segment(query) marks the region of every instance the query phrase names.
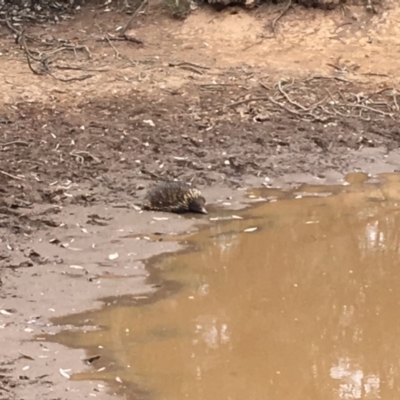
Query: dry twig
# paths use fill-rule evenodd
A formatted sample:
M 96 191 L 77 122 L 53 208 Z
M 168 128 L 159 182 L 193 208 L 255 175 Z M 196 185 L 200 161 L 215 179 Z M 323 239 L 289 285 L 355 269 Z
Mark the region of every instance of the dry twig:
M 64 78 L 57 77 L 51 72 L 49 67 L 52 62 L 50 56 L 60 52 L 66 50 L 74 51 L 75 55 L 77 50 L 83 50 L 87 52 L 88 58 L 91 58 L 91 53 L 87 46 L 81 45 L 76 46 L 69 43 L 64 43 L 56 49 L 46 53 L 35 52 L 40 56 L 37 57 L 33 55 L 26 42 L 27 35 L 24 28 L 22 31 L 18 33 L 20 37 L 19 42 L 26 55 L 29 68 L 36 75 L 42 76 L 49 75 L 55 79 L 62 82 L 82 81 L 89 78 L 93 77 L 95 75 L 84 75 L 80 77 Z M 41 69 L 38 70 L 34 68 L 33 69 L 32 60 L 40 63 Z
M 376 119 L 390 118 L 397 121 L 399 117 L 400 107 L 397 101 L 397 92 L 395 88 L 385 88 L 372 93 L 358 92 L 361 86 L 352 85 L 350 81 L 337 77 L 314 76 L 300 81 L 285 82 L 281 79 L 272 87 L 259 83 L 267 92 L 266 96 L 253 96 L 228 104 L 229 108 L 252 102 L 267 101 L 272 104 L 272 108 L 268 108 L 268 112 L 282 112 L 282 110 L 303 120 L 320 122 L 325 123 L 333 120 L 344 119 L 358 119 L 364 121 L 369 121 Z M 327 95 L 322 97 L 318 96 L 320 86 L 312 83 L 316 79 L 325 79 L 335 81 L 335 91 L 332 95 L 330 90 L 326 88 Z M 306 99 L 306 105 L 298 99 Z M 255 112 L 264 112 L 257 109 Z M 252 107 L 248 110 L 253 112 Z M 352 93 L 350 88 L 354 88 Z
M 85 160 L 84 156 L 86 156 L 90 158 L 96 163 L 101 163 L 100 159 L 91 154 L 90 152 L 81 150 L 82 151 L 77 150 L 73 150 L 75 151 L 70 152 L 70 155 L 76 158 L 78 162 L 83 163 Z
M 339 77 L 335 76 L 330 76 L 316 75 L 306 79 L 305 82 L 309 82 L 316 79 L 320 79 L 335 80 L 342 82 L 350 83 L 349 82 L 349 81 L 344 78 Z
M 13 175 L 6 172 L 2 170 L 0 170 L 0 174 L 2 174 L 10 178 L 15 180 L 19 180 L 21 181 L 25 180 L 25 178 Z
M 275 37 L 276 35 L 276 31 L 275 27 L 277 22 L 285 15 L 290 8 L 292 4 L 292 0 L 288 0 L 288 2 L 287 4 L 275 19 L 272 21 L 271 26 L 272 31 L 274 35 Z
M 308 111 L 308 109 L 300 104 L 292 100 L 289 96 L 283 89 L 281 84 L 282 82 L 282 80 L 279 80 L 278 84 L 278 88 L 280 92 L 286 99 L 289 103 L 303 110 L 304 111 Z
M 372 112 L 387 116 L 388 116 L 393 119 L 394 119 L 393 113 L 388 113 L 378 109 L 362 104 L 339 104 L 339 106 L 345 106 L 353 108 L 359 108 L 371 111 Z
M 139 13 L 143 12 L 143 10 L 147 7 L 148 3 L 148 0 L 142 0 L 138 7 L 137 8 L 134 12 L 131 18 L 123 29 L 121 33 L 121 36 L 125 36 L 125 34 L 128 30 L 129 29 L 132 22 L 136 17 Z
M 171 62 L 167 65 L 174 67 L 177 67 L 190 66 L 195 68 L 207 70 L 212 69 L 209 67 L 205 66 L 191 62 L 183 61 L 184 62 L 180 62 L 174 63 L 176 62 Z
M 25 141 L 17 140 L 15 141 L 4 143 L 0 143 L 0 146 L 4 147 L 8 147 L 9 146 L 14 145 L 29 146 L 29 143 Z
M 204 72 L 200 70 L 202 69 L 207 70 L 211 68 L 209 67 L 203 66 L 195 63 L 183 61 L 184 62 L 173 63 L 175 62 L 170 62 L 168 65 L 171 67 L 178 67 L 184 69 L 189 70 L 203 76 Z
M 267 97 L 263 96 L 264 97 L 254 97 L 246 99 L 245 99 L 228 104 L 227 107 L 231 108 L 234 107 L 254 101 L 264 101 L 269 100 L 269 99 L 268 95 Z
M 116 58 L 120 58 L 120 54 L 119 52 L 113 44 L 110 39 L 109 35 L 105 35 L 107 36 L 105 37 L 107 41 L 114 51 L 115 52 L 115 56 Z

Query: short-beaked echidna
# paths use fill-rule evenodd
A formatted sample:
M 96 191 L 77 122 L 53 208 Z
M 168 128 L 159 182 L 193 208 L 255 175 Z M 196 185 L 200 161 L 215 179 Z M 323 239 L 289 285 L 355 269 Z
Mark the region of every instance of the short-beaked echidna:
M 206 201 L 200 191 L 183 182 L 164 182 L 150 189 L 146 195 L 142 207 L 145 210 L 149 210 L 179 213 L 191 212 L 207 214 L 205 207 Z

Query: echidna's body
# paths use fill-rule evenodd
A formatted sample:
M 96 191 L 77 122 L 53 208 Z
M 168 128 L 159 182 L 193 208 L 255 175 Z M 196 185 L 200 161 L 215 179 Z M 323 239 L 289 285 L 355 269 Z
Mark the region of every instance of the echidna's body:
M 202 213 L 206 214 L 205 204 L 206 202 L 200 191 L 183 182 L 165 182 L 167 183 L 162 183 L 150 189 L 146 195 L 142 207 L 145 210 L 150 210 L 178 213 L 193 212 Z

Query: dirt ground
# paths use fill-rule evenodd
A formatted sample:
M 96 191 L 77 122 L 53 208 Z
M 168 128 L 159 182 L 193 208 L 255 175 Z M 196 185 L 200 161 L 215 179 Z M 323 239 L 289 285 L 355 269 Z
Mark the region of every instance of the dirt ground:
M 263 6 L 249 12 L 234 8 L 218 12 L 205 8 L 197 9 L 185 22 L 170 19 L 159 5 L 151 4 L 144 14 L 137 15 L 122 41 L 116 38 L 131 17 L 100 6 L 87 7 L 59 24 L 45 23 L 29 25 L 17 44 L 14 37 L 21 27 L 14 21 L 0 29 L 1 102 L 0 107 L 0 336 L 1 340 L 0 399 L 38 399 L 113 398 L 112 392 L 99 383 L 66 380 L 64 370 L 76 372 L 86 368 L 83 353 L 36 342 L 38 335 L 57 331 L 50 318 L 96 307 L 98 298 L 114 294 L 139 295 L 154 289 L 154 283 L 146 282 L 147 274 L 142 260 L 149 256 L 178 248 L 163 237 L 196 228 L 192 219 L 168 215 L 167 221 L 158 214 L 140 212 L 137 206 L 147 187 L 157 181 L 176 178 L 190 181 L 204 190 L 213 214 L 218 212 L 216 205 L 235 208 L 242 205 L 246 187 L 279 186 L 306 181 L 325 183 L 340 180 L 344 173 L 359 169 L 373 174 L 399 170 L 400 110 L 397 98 L 399 82 L 400 8 L 392 2 L 377 14 L 370 14 L 361 7 L 349 7 L 330 12 L 293 7 L 271 27 L 282 6 Z M 132 239 L 129 245 L 120 238 L 129 234 L 144 235 L 158 233 L 160 240 Z M 206 221 L 195 217 L 194 222 Z

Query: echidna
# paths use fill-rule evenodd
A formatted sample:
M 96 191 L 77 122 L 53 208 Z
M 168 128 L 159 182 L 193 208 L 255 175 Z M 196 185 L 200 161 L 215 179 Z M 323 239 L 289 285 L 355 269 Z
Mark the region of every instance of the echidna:
M 146 195 L 142 207 L 145 210 L 149 210 L 169 212 L 178 213 L 193 212 L 207 214 L 207 210 L 205 208 L 206 201 L 200 191 L 183 182 L 164 182 L 150 189 Z

